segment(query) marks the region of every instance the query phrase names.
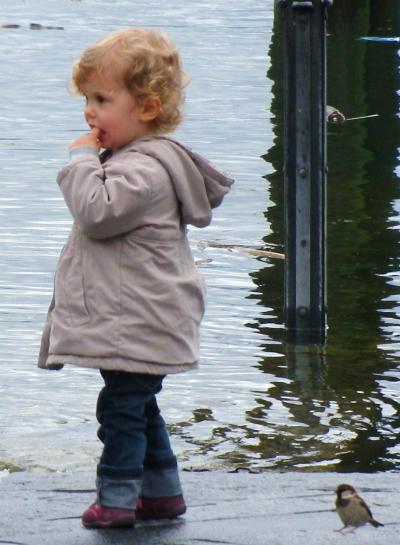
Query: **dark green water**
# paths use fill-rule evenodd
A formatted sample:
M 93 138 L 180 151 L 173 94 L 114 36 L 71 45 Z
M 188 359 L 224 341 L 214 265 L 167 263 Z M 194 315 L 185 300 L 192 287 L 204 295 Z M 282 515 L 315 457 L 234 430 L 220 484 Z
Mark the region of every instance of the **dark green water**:
M 400 10 L 397 2 L 379 2 L 335 0 L 328 19 L 328 104 L 335 106 L 348 117 L 379 114 L 377 118 L 328 126 L 328 341 L 323 355 L 287 352 L 285 367 L 279 359 L 273 373 L 292 379 L 290 385 L 282 385 L 269 393 L 289 406 L 294 418 L 276 429 L 276 441 L 272 444 L 266 436 L 263 446 L 264 456 L 272 456 L 278 451 L 281 458 L 276 465 L 287 468 L 293 465 L 319 469 L 323 466 L 342 471 L 372 471 L 397 469 L 399 465 L 399 400 L 400 312 L 399 255 L 399 158 L 400 134 L 399 114 L 400 62 L 398 43 L 359 42 L 361 36 L 400 36 Z M 274 80 L 272 108 L 275 118 L 276 144 L 266 153 L 266 160 L 273 164 L 276 172 L 267 178 L 276 207 L 269 210 L 266 215 L 272 223 L 273 235 L 265 238 L 266 242 L 278 243 L 283 237 L 282 212 L 282 145 L 281 29 L 276 19 L 271 50 L 272 64 L 267 75 Z M 273 301 L 282 322 L 281 267 L 277 265 L 272 269 L 262 269 L 253 275 L 262 294 L 261 303 Z M 268 414 L 268 406 L 260 400 L 258 415 Z M 260 321 L 258 327 L 271 333 L 270 322 Z M 266 359 L 261 366 L 270 373 L 273 363 Z M 285 341 L 280 329 L 278 338 Z

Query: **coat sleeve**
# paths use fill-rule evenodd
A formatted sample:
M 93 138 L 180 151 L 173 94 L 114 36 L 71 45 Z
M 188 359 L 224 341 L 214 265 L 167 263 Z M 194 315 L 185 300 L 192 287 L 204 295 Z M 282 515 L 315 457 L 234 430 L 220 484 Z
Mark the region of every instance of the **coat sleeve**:
M 63 194 L 66 203 L 75 221 L 79 226 L 89 237 L 97 239 L 104 239 L 128 232 L 140 226 L 141 217 L 151 198 L 151 180 L 158 167 L 155 160 L 139 153 L 134 153 L 129 161 L 125 159 L 111 160 L 102 165 L 97 157 L 90 154 L 81 154 L 60 171 L 57 180 Z

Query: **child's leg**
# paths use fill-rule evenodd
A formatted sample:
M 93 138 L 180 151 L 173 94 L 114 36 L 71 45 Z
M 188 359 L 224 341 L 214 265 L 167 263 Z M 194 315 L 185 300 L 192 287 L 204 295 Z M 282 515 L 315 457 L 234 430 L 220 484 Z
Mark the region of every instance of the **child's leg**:
M 147 425 L 146 430 L 147 446 L 144 461 L 144 471 L 141 495 L 148 497 L 160 497 L 175 496 L 181 494 L 182 490 L 178 473 L 177 461 L 171 447 L 169 437 L 164 420 L 161 415 L 155 396 L 147 403 L 145 410 L 145 414 L 147 418 Z
M 105 385 L 99 396 L 97 407 L 97 417 L 100 424 L 98 435 L 104 445 L 103 452 L 97 468 L 97 503 L 106 507 L 110 507 L 126 509 L 134 509 L 140 492 L 146 448 L 146 431 L 148 420 L 146 413 L 146 406 L 161 388 L 163 377 L 161 376 L 108 371 L 101 371 Z
M 186 509 L 178 472 L 177 461 L 172 451 L 167 430 L 154 396 L 152 400 L 146 405 L 147 426 L 146 430 L 147 444 L 141 494 L 137 505 L 136 516 L 141 519 L 156 518 L 174 518 L 184 513 Z

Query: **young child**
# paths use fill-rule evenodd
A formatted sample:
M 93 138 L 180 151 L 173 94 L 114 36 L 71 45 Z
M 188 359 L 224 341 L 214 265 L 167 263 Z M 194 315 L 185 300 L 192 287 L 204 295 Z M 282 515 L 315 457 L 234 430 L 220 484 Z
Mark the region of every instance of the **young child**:
M 186 511 L 176 461 L 155 397 L 161 389 L 164 375 L 187 371 L 196 367 L 199 353 L 199 328 L 204 309 L 204 286 L 193 260 L 186 233 L 186 224 L 205 228 L 211 221 L 211 209 L 219 205 L 233 182 L 231 178 L 178 142 L 166 137 L 180 122 L 184 76 L 177 51 L 166 35 L 147 29 L 130 29 L 115 32 L 88 48 L 74 65 L 72 79 L 73 88 L 86 99 L 84 115 L 91 132 L 76 139 L 70 146 L 70 161 L 59 173 L 57 180 L 74 221 L 68 240 L 60 256 L 55 279 L 54 295 L 45 324 L 39 358 L 39 367 L 57 369 L 67 364 L 99 369 L 105 384 L 98 398 L 97 417 L 100 425 L 98 435 L 103 444 L 103 451 L 97 467 L 97 500 L 82 514 L 83 525 L 89 528 L 133 526 L 136 519 L 177 517 Z

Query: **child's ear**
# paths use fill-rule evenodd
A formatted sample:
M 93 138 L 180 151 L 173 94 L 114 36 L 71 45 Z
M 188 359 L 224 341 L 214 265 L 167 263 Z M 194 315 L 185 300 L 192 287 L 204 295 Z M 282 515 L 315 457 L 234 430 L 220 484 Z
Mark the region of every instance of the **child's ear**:
M 141 104 L 141 109 L 140 120 L 144 122 L 149 122 L 153 120 L 157 117 L 160 112 L 161 108 L 161 104 L 159 99 L 151 97 L 146 97 Z

